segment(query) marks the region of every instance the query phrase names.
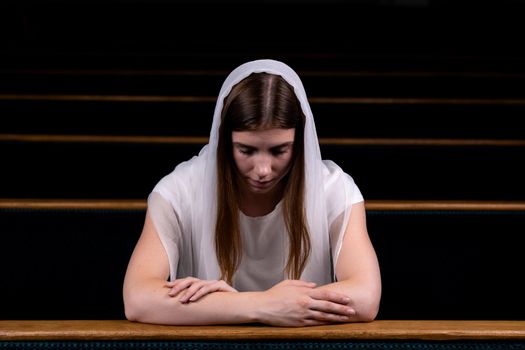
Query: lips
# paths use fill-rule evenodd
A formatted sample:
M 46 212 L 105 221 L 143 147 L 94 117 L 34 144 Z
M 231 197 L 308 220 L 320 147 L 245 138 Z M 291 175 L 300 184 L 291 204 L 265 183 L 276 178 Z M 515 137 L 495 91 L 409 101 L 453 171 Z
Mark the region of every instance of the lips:
M 251 179 L 249 179 L 249 182 L 253 187 L 263 189 L 269 187 L 272 182 L 272 180 L 266 181 L 259 181 Z

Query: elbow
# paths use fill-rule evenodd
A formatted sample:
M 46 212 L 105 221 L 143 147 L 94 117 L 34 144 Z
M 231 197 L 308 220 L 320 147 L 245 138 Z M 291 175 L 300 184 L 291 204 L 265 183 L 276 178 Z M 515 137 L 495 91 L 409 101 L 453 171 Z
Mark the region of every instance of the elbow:
M 141 299 L 142 299 L 138 293 L 124 293 L 124 310 L 125 316 L 128 321 L 137 322 L 143 322 L 145 317 L 145 310 L 143 306 L 144 304 Z
M 359 310 L 357 315 L 358 321 L 363 322 L 371 322 L 375 320 L 379 312 L 381 295 L 381 289 L 380 284 L 367 293 L 367 297 L 363 301 L 362 306 Z
M 137 303 L 129 299 L 131 298 L 124 298 L 124 310 L 125 316 L 128 321 L 137 322 L 141 321 L 140 320 L 140 308 L 139 308 Z
M 125 305 L 125 316 L 128 321 L 135 322 L 140 322 L 139 314 L 136 309 L 133 308 L 128 305 Z
M 188 316 L 180 312 L 166 303 L 159 297 L 151 294 L 135 291 L 130 293 L 124 293 L 124 312 L 126 320 L 133 322 L 155 324 L 184 325 L 187 324 L 187 320 L 183 317 Z M 167 311 L 167 307 L 174 311 L 170 313 Z M 166 296 L 164 299 L 172 298 Z
M 371 322 L 375 320 L 378 314 L 379 310 L 379 303 L 372 303 L 369 305 L 367 305 L 360 310 L 357 315 L 358 320 L 356 321 L 363 322 Z

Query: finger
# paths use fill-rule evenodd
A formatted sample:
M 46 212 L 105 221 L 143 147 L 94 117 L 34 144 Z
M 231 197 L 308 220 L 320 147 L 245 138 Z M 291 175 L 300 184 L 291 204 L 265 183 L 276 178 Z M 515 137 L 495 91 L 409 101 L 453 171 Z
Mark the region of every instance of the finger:
M 207 284 L 203 286 L 191 297 L 189 299 L 190 302 L 195 301 L 199 299 L 203 296 L 210 293 L 219 291 L 228 292 L 237 292 L 237 290 L 232 287 L 225 282 L 221 280 L 213 283 Z
M 224 281 L 220 280 L 222 281 L 218 281 L 219 290 L 229 292 L 236 292 L 238 291 Z
M 212 283 L 214 284 L 208 284 L 203 286 L 192 295 L 188 300 L 188 301 L 193 302 L 198 300 L 202 297 L 213 292 L 215 292 L 221 290 L 220 284 L 216 283 Z
M 175 286 L 171 288 L 171 289 L 168 293 L 169 296 L 174 296 L 178 294 L 182 291 L 187 288 L 187 285 L 179 284 Z
M 312 326 L 323 325 L 327 325 L 333 323 L 333 322 L 324 321 L 316 319 L 312 317 L 313 318 L 309 318 L 303 319 L 301 323 L 302 323 L 301 326 Z
M 186 279 L 178 279 L 178 280 L 166 282 L 165 285 L 166 287 L 170 287 L 171 288 L 181 284 L 184 281 L 186 281 Z
M 315 283 L 301 280 L 286 280 L 282 282 L 287 286 L 304 287 L 313 288 L 317 285 Z
M 349 317 L 355 316 L 356 312 L 355 309 L 349 306 L 340 304 L 334 302 L 323 300 L 317 300 L 313 299 L 310 303 L 309 308 L 310 310 L 323 313 L 342 316 Z
M 181 294 L 180 301 L 184 303 L 189 301 L 198 291 L 208 285 L 215 283 L 214 281 L 200 280 L 199 281 L 194 283 L 190 286 Z
M 310 290 L 309 295 L 310 297 L 317 300 L 322 300 L 329 301 L 343 305 L 350 305 L 352 302 L 351 298 L 344 294 L 327 290 L 315 289 L 311 291 Z
M 165 282 L 165 286 L 172 287 L 182 283 L 185 283 L 189 281 L 196 281 L 200 280 L 194 277 L 184 277 L 186 278 L 177 279 L 173 281 L 167 281 Z
M 169 296 L 175 296 L 182 292 L 183 291 L 189 286 L 185 284 L 184 285 L 180 284 L 172 288 L 168 293 Z
M 314 288 L 318 285 L 315 282 L 305 281 L 300 280 L 300 282 L 303 282 L 305 287 Z
M 312 310 L 309 315 L 308 318 L 318 322 L 331 323 L 336 323 L 349 322 L 352 320 L 352 316 L 330 313 L 314 310 Z
M 204 282 L 199 289 L 195 288 L 195 292 L 193 294 L 194 285 L 185 292 L 188 294 L 185 294 L 181 301 L 190 302 L 197 301 L 202 297 L 208 294 L 219 291 L 228 292 L 237 292 L 237 290 L 232 287 L 225 282 L 221 280 L 222 281 L 202 281 Z
M 176 287 L 171 289 L 168 293 L 168 295 L 172 297 L 178 295 L 182 290 L 183 292 L 184 288 L 180 286 L 178 286 Z
M 170 296 L 174 296 L 178 294 L 182 291 L 186 289 L 193 284 L 201 280 L 192 277 L 190 278 L 186 278 L 174 281 L 173 284 L 171 291 L 168 293 Z

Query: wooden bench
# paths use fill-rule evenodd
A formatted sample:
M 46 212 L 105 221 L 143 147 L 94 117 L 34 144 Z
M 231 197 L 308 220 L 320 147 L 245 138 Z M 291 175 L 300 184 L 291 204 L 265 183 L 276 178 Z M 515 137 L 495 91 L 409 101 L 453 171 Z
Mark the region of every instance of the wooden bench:
M 119 349 L 123 348 L 140 349 L 168 349 L 289 349 L 293 348 L 310 349 L 497 349 L 525 349 L 525 321 L 491 321 L 387 320 L 362 323 L 293 328 L 272 327 L 254 324 L 244 325 L 196 326 L 169 326 L 135 323 L 122 320 L 100 320 L 14 321 L 5 320 L 0 322 L 0 349 L 10 348 L 91 349 Z

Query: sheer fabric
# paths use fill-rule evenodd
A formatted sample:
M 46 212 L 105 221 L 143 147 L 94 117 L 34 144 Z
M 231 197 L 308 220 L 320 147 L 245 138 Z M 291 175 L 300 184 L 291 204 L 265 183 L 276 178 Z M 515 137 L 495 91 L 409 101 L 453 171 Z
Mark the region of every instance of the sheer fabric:
M 214 246 L 214 231 L 217 208 L 216 192 L 217 180 L 217 170 L 216 154 L 221 114 L 224 99 L 235 85 L 250 74 L 263 72 L 280 75 L 293 87 L 306 117 L 304 137 L 305 167 L 305 204 L 312 249 L 301 279 L 315 282 L 320 285 L 332 282 L 335 278 L 334 269 L 350 214 L 352 204 L 364 200 L 352 178 L 332 161 L 322 160 L 313 117 L 304 87 L 298 75 L 287 65 L 278 61 L 265 59 L 244 63 L 231 72 L 222 85 L 217 101 L 208 144 L 202 148 L 198 155 L 176 166 L 175 170 L 159 181 L 148 198 L 148 209 L 168 256 L 170 267 L 170 279 L 192 276 L 202 279 L 219 279 L 220 273 Z M 234 275 L 234 286 L 239 290 L 252 290 L 269 288 L 273 282 L 286 278 L 283 269 L 287 262 L 269 257 L 283 267 L 271 269 L 270 275 L 262 262 L 259 270 L 250 265 L 247 273 L 246 266 L 251 261 L 244 253 L 237 279 Z M 253 220 L 240 214 L 243 243 L 244 248 L 254 247 L 255 235 L 261 233 L 265 220 Z M 282 239 L 274 242 L 283 249 L 277 249 L 281 255 L 284 248 L 286 258 L 288 244 L 285 230 L 282 226 Z M 270 216 L 274 215 L 278 227 L 282 221 L 282 212 L 279 203 Z

